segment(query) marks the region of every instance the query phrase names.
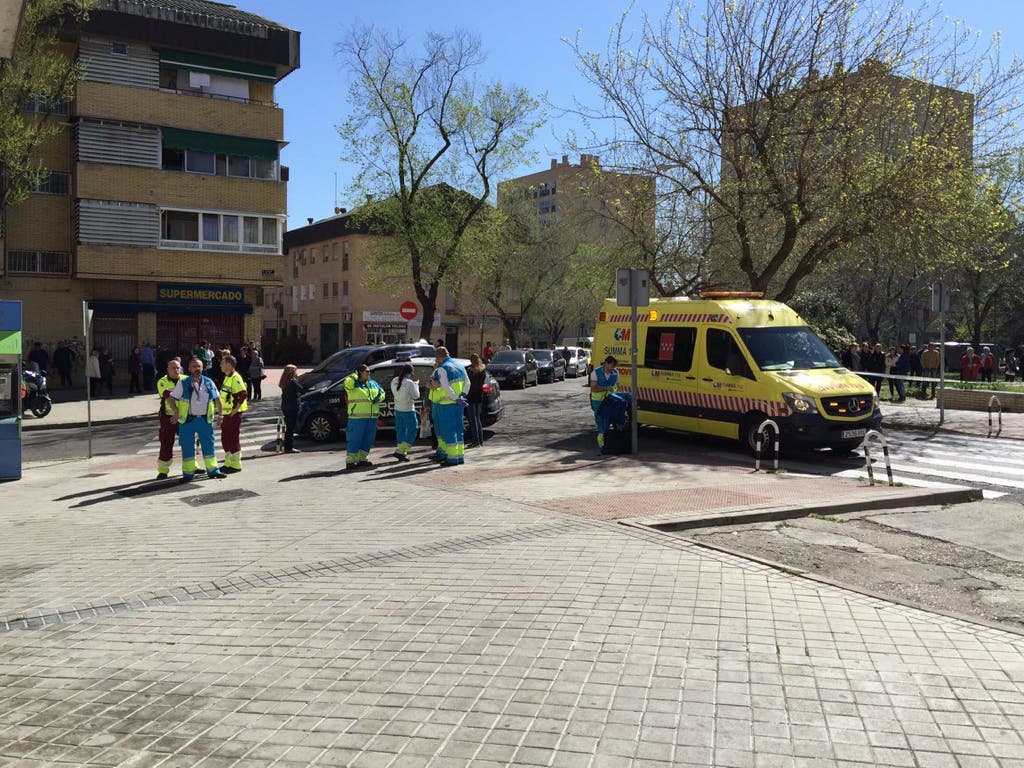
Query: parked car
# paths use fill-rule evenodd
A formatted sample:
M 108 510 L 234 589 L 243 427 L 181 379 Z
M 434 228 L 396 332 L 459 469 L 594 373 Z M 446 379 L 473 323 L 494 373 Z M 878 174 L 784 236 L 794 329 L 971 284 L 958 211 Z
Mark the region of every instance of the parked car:
M 435 353 L 434 346 L 426 342 L 411 344 L 368 345 L 345 348 L 329 356 L 310 371 L 297 377 L 297 381 L 308 393 L 325 389 L 353 371 L 358 366 L 362 364 L 370 365 L 394 359 L 402 353 L 431 358 Z
M 557 381 L 564 381 L 566 377 L 566 370 L 565 359 L 559 351 L 541 349 L 531 351 L 538 364 L 538 381 L 553 383 Z
M 574 378 L 581 375 L 586 375 L 588 371 L 588 365 L 590 361 L 590 351 L 582 347 L 569 346 L 557 351 L 564 356 L 564 352 L 568 351 L 569 357 L 566 363 L 566 375 Z
M 539 384 L 538 362 L 531 352 L 522 350 L 508 350 L 498 352 L 487 365 L 487 370 L 499 384 L 524 389 L 531 383 Z
M 295 431 L 317 442 L 324 442 L 339 439 L 347 424 L 344 384 L 346 374 L 331 382 L 328 387 L 303 394 L 300 398 L 300 408 Z M 422 402 L 428 391 L 428 382 L 436 364 L 435 356 L 405 358 L 387 361 L 370 366 L 370 375 L 386 391 L 387 399 L 381 406 L 377 429 L 394 430 L 394 406 L 390 383 L 404 364 L 411 363 L 421 387 L 421 398 L 416 404 L 417 412 L 422 412 Z M 502 417 L 503 409 L 499 384 L 489 375 L 484 385 L 481 421 L 484 427 L 492 426 Z M 455 359 L 464 366 L 469 366 L 469 360 Z

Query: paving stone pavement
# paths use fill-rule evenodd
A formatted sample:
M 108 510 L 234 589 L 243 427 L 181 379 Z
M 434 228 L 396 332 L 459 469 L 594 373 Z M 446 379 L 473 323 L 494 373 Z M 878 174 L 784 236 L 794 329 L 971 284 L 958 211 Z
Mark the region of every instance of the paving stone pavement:
M 580 766 L 1024 766 L 1024 637 L 822 585 L 653 532 L 547 510 L 552 488 L 504 476 L 492 495 L 480 477 L 517 463 L 568 468 L 558 476 L 565 498 L 600 497 L 610 475 L 629 474 L 633 487 L 670 488 L 665 466 L 577 460 L 570 454 L 511 445 L 472 453 L 465 468 L 438 470 L 419 463 L 345 475 L 340 453 L 276 457 L 250 463 L 240 476 L 125 497 L 149 471 L 121 469 L 109 458 L 32 470 L 23 482 L 3 486 L 0 623 L 0 766 L 35 768 L 48 765 L 173 766 Z M 186 500 L 239 491 L 251 495 L 197 506 Z

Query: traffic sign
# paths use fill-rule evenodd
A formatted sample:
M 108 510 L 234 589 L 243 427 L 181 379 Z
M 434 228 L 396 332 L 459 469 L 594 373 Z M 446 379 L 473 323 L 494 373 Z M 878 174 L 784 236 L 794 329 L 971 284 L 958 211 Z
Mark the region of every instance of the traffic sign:
M 401 317 L 407 320 L 413 320 L 419 315 L 419 307 L 414 301 L 407 301 L 402 303 L 399 310 Z

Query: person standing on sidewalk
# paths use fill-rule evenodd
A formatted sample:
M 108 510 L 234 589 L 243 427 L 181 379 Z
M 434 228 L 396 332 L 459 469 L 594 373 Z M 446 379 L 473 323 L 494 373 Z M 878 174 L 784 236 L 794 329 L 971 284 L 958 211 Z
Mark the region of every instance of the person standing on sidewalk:
M 166 375 L 160 378 L 156 385 L 160 404 L 158 417 L 159 421 L 159 439 L 160 445 L 157 461 L 157 472 L 156 480 L 167 479 L 173 454 L 174 443 L 178 433 L 178 422 L 177 407 L 169 396 L 181 377 L 181 363 L 177 357 L 167 363 Z
M 98 349 L 92 349 L 86 363 L 86 375 L 89 380 L 90 393 L 93 398 L 99 396 L 100 389 L 102 381 L 102 371 L 100 362 Z
M 266 378 L 266 371 L 260 348 L 253 346 L 251 350 L 252 359 L 250 369 L 250 378 L 252 393 L 252 401 L 262 401 L 262 380 Z
M 237 359 L 236 370 L 246 384 L 247 388 L 247 396 L 252 401 L 252 386 L 250 376 L 250 370 L 252 363 L 251 351 L 249 345 L 243 345 L 240 350 Z
M 921 363 L 925 377 L 935 379 L 939 378 L 940 368 L 940 355 L 936 344 L 929 343 L 921 355 Z M 936 391 L 936 381 L 930 381 L 930 395 L 927 394 L 929 386 L 929 382 L 922 382 L 922 393 L 928 398 L 934 398 Z
M 605 441 L 605 434 L 609 427 L 608 420 L 600 414 L 600 407 L 607 395 L 617 390 L 619 377 L 617 369 L 618 361 L 614 356 L 607 356 L 601 367 L 594 369 L 590 378 L 591 404 L 597 429 L 597 446 L 603 449 Z
M 279 382 L 279 387 L 281 391 L 281 406 L 284 422 L 283 449 L 287 453 L 295 453 L 300 452 L 293 447 L 294 433 L 299 410 L 299 398 L 304 388 L 297 382 L 297 367 L 293 364 L 287 364 L 283 370 Z
M 237 361 L 233 355 L 227 354 L 221 357 L 220 365 L 223 376 L 220 393 L 224 411 L 221 421 L 221 441 L 224 452 L 223 472 L 227 474 L 242 472 L 242 452 L 240 434 L 242 415 L 248 408 L 246 383 L 236 369 Z
M 113 382 L 115 374 L 115 368 L 113 356 L 106 348 L 101 347 L 99 350 L 99 361 L 102 384 L 106 386 L 109 395 L 113 396 Z
M 386 396 L 379 384 L 370 378 L 368 365 L 362 364 L 344 380 L 347 405 L 346 444 L 346 470 L 373 466 L 369 458 L 376 435 L 380 403 L 384 401 Z
M 469 387 L 468 377 L 464 368 L 450 357 L 448 349 L 439 345 L 436 349 L 436 362 L 437 366 L 431 376 L 430 385 L 431 414 L 438 442 L 436 456 L 442 466 L 460 465 L 465 463 L 464 420 L 464 409 L 469 405 L 465 397 Z
M 415 408 L 416 401 L 420 398 L 419 384 L 414 375 L 414 367 L 408 363 L 403 365 L 396 377 L 391 380 L 390 386 L 393 396 L 395 420 L 396 439 L 397 443 L 394 455 L 399 461 L 409 462 L 409 453 L 418 436 L 419 428 L 419 422 Z
M 72 371 L 76 356 L 74 352 L 65 342 L 61 342 L 58 346 L 54 353 L 53 358 L 54 365 L 57 369 L 60 376 L 61 387 L 73 387 L 72 376 Z
M 139 347 L 134 347 L 129 357 L 129 374 L 130 378 L 129 389 L 129 394 L 142 394 L 141 379 L 142 370 L 141 359 L 141 352 Z
M 142 372 L 142 383 L 144 391 L 148 392 L 152 390 L 156 369 L 156 360 L 153 348 L 147 340 L 140 349 L 140 360 Z
M 207 477 L 219 479 L 226 476 L 218 469 L 215 449 L 214 424 L 222 418 L 223 407 L 218 390 L 211 379 L 203 374 L 204 362 L 194 356 L 189 362 L 189 377 L 181 377 L 168 396 L 175 401 L 178 412 L 178 435 L 182 458 L 183 482 L 193 481 L 196 470 L 195 449 L 196 437 L 200 441 Z
M 481 414 L 483 403 L 483 389 L 486 378 L 486 368 L 479 356 L 474 353 L 470 355 L 471 365 L 466 369 L 469 383 L 466 399 L 468 403 L 467 413 L 472 441 L 468 447 L 482 447 L 484 440 Z

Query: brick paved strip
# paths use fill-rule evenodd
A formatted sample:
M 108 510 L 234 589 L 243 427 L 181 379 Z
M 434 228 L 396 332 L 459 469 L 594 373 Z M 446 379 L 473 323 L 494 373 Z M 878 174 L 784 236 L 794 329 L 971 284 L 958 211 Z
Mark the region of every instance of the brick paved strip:
M 60 609 L 43 614 L 0 617 L 0 633 L 45 627 L 94 616 L 140 610 L 148 607 L 215 598 L 261 587 L 316 578 L 322 576 L 355 571 L 442 554 L 447 554 L 531 539 L 555 537 L 585 527 L 584 523 L 571 520 L 558 520 L 547 524 L 524 527 L 500 533 L 489 533 L 438 541 L 432 543 L 356 555 L 347 558 L 303 564 L 273 571 L 260 571 L 244 576 L 235 576 L 214 581 L 170 588 L 166 592 L 132 596 L 120 601 L 104 601 Z

